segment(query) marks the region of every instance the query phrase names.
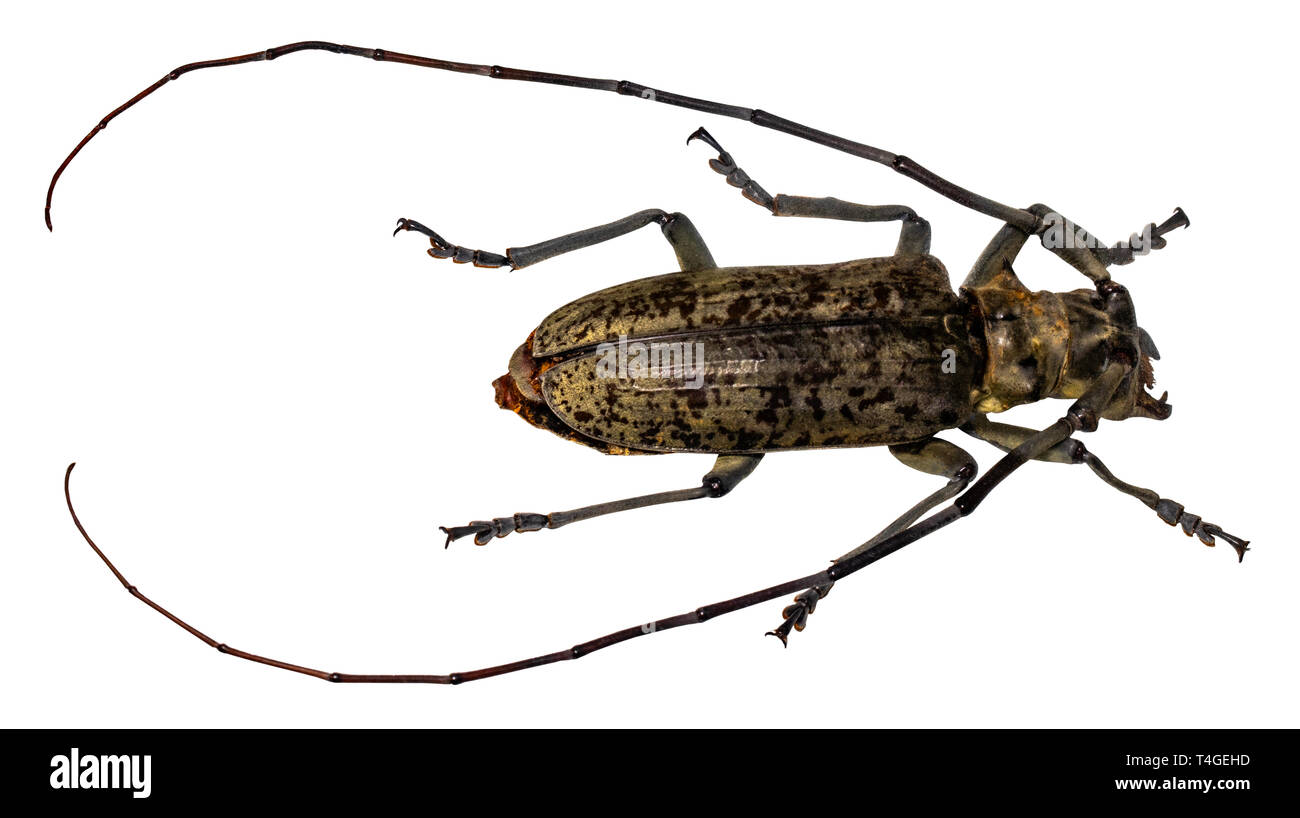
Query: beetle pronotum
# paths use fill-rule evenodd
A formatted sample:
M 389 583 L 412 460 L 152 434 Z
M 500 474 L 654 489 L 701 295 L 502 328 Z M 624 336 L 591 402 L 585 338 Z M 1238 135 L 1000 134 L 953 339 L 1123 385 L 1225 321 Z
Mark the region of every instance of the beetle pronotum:
M 1147 393 L 1158 352 L 1149 335 L 1138 326 L 1131 297 L 1107 270 L 1165 245 L 1164 235 L 1189 223 L 1182 211 L 1114 246 L 1106 246 L 1046 205 L 1013 208 L 957 186 L 906 157 L 842 138 L 757 110 L 691 98 L 633 83 L 445 61 L 386 51 L 312 41 L 178 67 L 107 115 L 77 145 L 52 176 L 44 210 L 48 228 L 54 187 L 72 159 L 111 120 L 165 84 L 193 70 L 267 60 L 304 50 L 319 50 L 470 74 L 607 91 L 747 121 L 879 163 L 1003 224 L 956 293 L 941 262 L 929 255 L 931 226 L 911 208 L 781 194 L 770 195 L 702 128 L 691 134 L 718 153 L 709 163 L 748 199 L 776 216 L 900 223 L 898 247 L 892 256 L 833 264 L 719 268 L 692 223 L 683 214 L 651 209 L 541 243 L 492 252 L 457 246 L 418 222 L 403 217 L 395 230 L 425 234 L 433 257 L 488 267 L 525 267 L 656 224 L 675 250 L 681 271 L 609 287 L 557 309 L 529 335 L 496 385 L 498 403 L 534 425 L 611 454 L 706 452 L 718 457 L 700 485 L 545 514 L 523 513 L 444 528 L 448 542 L 470 536 L 480 545 L 515 532 L 531 532 L 646 506 L 723 496 L 748 476 L 768 452 L 806 448 L 884 446 L 905 465 L 946 479 L 946 484 L 824 570 L 735 598 L 609 634 L 564 650 L 480 670 L 440 675 L 373 675 L 330 673 L 252 654 L 212 640 L 139 592 L 95 544 L 72 508 L 69 465 L 64 482 L 65 497 L 78 530 L 129 593 L 222 653 L 331 681 L 456 684 L 582 656 L 641 635 L 704 621 L 795 592 L 774 634 L 785 644 L 836 582 L 974 511 L 995 486 L 1029 460 L 1086 465 L 1108 485 L 1145 503 L 1165 522 L 1210 545 L 1222 537 L 1242 558 L 1249 544 L 1164 497 L 1119 479 L 1073 435 L 1096 430 L 1101 419 L 1168 418 L 1171 406 Z M 1017 277 L 1011 265 L 1030 236 L 1088 278 L 1092 288 L 1063 293 L 1031 292 Z M 994 422 L 987 415 L 1046 397 L 1074 401 L 1061 419 L 1038 431 Z M 934 434 L 954 427 L 1007 452 L 982 478 L 970 454 Z

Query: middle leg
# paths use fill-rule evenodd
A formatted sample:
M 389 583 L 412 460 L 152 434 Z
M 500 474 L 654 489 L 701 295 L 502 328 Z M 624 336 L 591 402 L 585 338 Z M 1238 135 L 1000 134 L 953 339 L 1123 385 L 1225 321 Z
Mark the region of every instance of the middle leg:
M 688 142 L 698 138 L 719 152 L 718 158 L 710 160 L 710 168 L 726 177 L 729 184 L 739 188 L 746 198 L 780 217 L 800 217 L 841 220 L 867 223 L 897 221 L 902 223 L 896 254 L 928 254 L 930 246 L 931 231 L 929 223 L 909 207 L 898 205 L 867 205 L 844 201 L 831 197 L 810 197 L 779 194 L 774 197 L 738 167 L 733 158 L 704 128 L 700 128 L 688 138 Z
M 833 561 L 838 562 L 849 559 L 867 551 L 888 538 L 910 527 L 930 510 L 960 494 L 977 474 L 978 466 L 971 455 L 959 447 L 942 439 L 932 437 L 913 443 L 889 446 L 890 453 L 905 465 L 923 472 L 947 478 L 948 483 L 909 510 L 868 541 Z M 814 612 L 818 601 L 826 596 L 833 586 L 834 582 L 806 589 L 794 598 L 794 603 L 783 610 L 784 622 L 768 634 L 775 636 L 786 646 L 791 630 L 801 631 L 805 628 L 808 616 Z
M 1103 462 L 1080 441 L 1070 437 L 1036 458 L 1050 462 L 1072 464 L 1085 463 L 1101 479 L 1111 487 L 1137 499 L 1156 512 L 1160 519 L 1171 526 L 1180 526 L 1186 536 L 1195 536 L 1207 546 L 1214 546 L 1217 536 L 1229 543 L 1236 551 L 1240 562 L 1248 548 L 1249 542 L 1226 532 L 1217 525 L 1203 520 L 1200 516 L 1186 512 L 1183 505 L 1167 498 L 1163 498 L 1155 491 L 1130 484 L 1116 477 Z M 1006 451 L 1014 449 L 1034 434 L 1032 429 L 991 421 L 985 415 L 976 413 L 961 427 L 962 431 Z

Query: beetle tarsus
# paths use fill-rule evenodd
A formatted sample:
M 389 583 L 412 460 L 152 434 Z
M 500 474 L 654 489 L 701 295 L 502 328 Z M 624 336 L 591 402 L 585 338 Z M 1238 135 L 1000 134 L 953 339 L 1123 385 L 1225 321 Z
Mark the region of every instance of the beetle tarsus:
M 440 259 L 450 259 L 456 263 L 472 263 L 475 267 L 495 268 L 505 266 L 515 267 L 509 256 L 460 246 L 447 241 L 430 228 L 414 220 L 400 217 L 393 235 L 405 230 L 417 232 L 429 237 L 431 246 L 427 252 L 430 256 Z
M 1216 537 L 1221 538 L 1232 546 L 1238 555 L 1239 563 L 1244 561 L 1244 555 L 1249 549 L 1249 542 L 1226 532 L 1218 525 L 1204 521 L 1200 516 L 1186 512 L 1181 504 L 1167 499 L 1161 499 L 1156 504 L 1155 509 L 1160 519 L 1172 526 L 1179 526 L 1185 535 L 1190 537 L 1194 535 L 1205 545 L 1212 547 L 1216 544 Z
M 1203 529 L 1213 536 L 1220 537 L 1231 545 L 1237 553 L 1239 563 L 1243 562 L 1245 553 L 1249 550 L 1249 541 L 1243 540 L 1225 532 L 1219 527 L 1212 524 L 1203 524 Z
M 793 622 L 793 618 L 788 618 L 782 625 L 775 629 L 766 633 L 765 636 L 775 636 L 780 640 L 784 648 L 788 648 L 788 637 Z
M 721 154 L 727 153 L 717 141 L 704 127 L 700 127 L 689 136 L 686 141 L 687 145 L 697 139 L 705 142 L 716 150 Z
M 775 214 L 775 199 L 735 163 L 734 159 L 707 130 L 701 127 L 688 137 L 687 144 L 698 138 L 719 152 L 718 158 L 709 160 L 710 167 L 716 172 L 724 176 L 729 184 L 740 189 L 745 198 L 767 209 Z
M 464 537 L 474 535 L 476 544 L 483 545 L 493 536 L 491 523 L 479 521 L 465 526 L 458 526 L 452 527 L 440 526 L 439 530 L 446 534 L 444 548 L 448 548 L 452 542 Z M 482 542 L 478 541 L 480 536 L 486 537 Z
M 404 230 L 414 230 L 418 233 L 423 233 L 429 237 L 438 238 L 438 242 L 443 240 L 436 233 L 412 218 L 398 218 L 398 225 L 393 232 L 394 236 Z
M 1176 229 L 1189 227 L 1191 222 L 1181 207 L 1175 207 L 1174 212 L 1168 219 L 1158 225 L 1153 222 L 1146 225 L 1140 233 L 1135 233 L 1127 241 L 1118 243 L 1113 247 L 1101 251 L 1107 265 L 1126 265 L 1133 262 L 1136 257 L 1167 246 L 1167 241 L 1164 236 Z
M 1182 228 L 1186 228 L 1190 226 L 1190 220 L 1181 207 L 1175 207 L 1174 212 L 1167 220 L 1154 228 L 1155 235 L 1163 235 L 1175 229 Z
M 472 535 L 477 546 L 485 545 L 494 538 L 500 538 L 514 532 L 521 532 L 535 531 L 548 526 L 549 520 L 547 515 L 532 513 L 518 513 L 509 517 L 495 518 L 488 521 L 473 521 L 464 526 L 448 527 L 440 527 L 441 531 L 448 536 L 444 546 L 446 548 L 454 541 Z
M 808 616 L 815 611 L 818 601 L 826 596 L 834 583 L 807 589 L 794 597 L 794 604 L 788 606 L 781 612 L 784 619 L 782 625 L 764 635 L 776 636 L 782 642 L 783 646 L 788 647 L 788 639 L 792 630 L 801 632 L 806 628 Z

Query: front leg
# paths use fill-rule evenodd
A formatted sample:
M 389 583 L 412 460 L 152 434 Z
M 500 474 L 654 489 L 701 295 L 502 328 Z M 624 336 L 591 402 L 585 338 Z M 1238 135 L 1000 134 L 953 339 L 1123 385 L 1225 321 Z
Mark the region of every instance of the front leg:
M 1003 481 L 1026 463 L 1052 451 L 1080 431 L 1093 431 L 1097 428 L 1102 410 L 1109 402 L 1122 380 L 1131 371 L 1125 364 L 1112 364 L 1055 424 L 1031 434 L 1003 457 L 981 479 L 969 484 L 975 473 L 975 462 L 962 449 L 935 438 L 894 447 L 890 450 L 905 463 L 927 472 L 949 475 L 949 485 L 924 501 L 868 542 L 833 561 L 833 566 L 821 575 L 825 580 L 808 584 L 784 612 L 787 620 L 773 633 L 785 643 L 791 630 L 801 630 L 817 603 L 836 581 L 974 512 L 988 495 Z M 951 505 L 927 517 L 920 517 L 945 498 L 956 496 Z
M 1156 512 L 1160 519 L 1171 526 L 1179 525 L 1187 536 L 1195 536 L 1207 546 L 1215 546 L 1216 536 L 1228 542 L 1235 550 L 1241 562 L 1250 542 L 1226 532 L 1217 525 L 1203 520 L 1200 516 L 1186 512 L 1184 506 L 1149 489 L 1138 487 L 1117 478 L 1100 459 L 1075 438 L 1069 438 L 1036 458 L 1050 462 L 1070 464 L 1086 463 L 1096 475 L 1110 486 L 1137 499 Z M 975 414 L 961 427 L 962 431 L 1006 451 L 1014 449 L 1034 434 L 1032 429 L 990 421 L 984 414 Z
M 1189 220 L 1181 208 L 1176 208 L 1174 214 L 1160 225 L 1150 224 L 1127 241 L 1108 248 L 1084 230 L 1045 204 L 1036 204 L 1027 209 L 1038 221 L 1036 232 L 1043 246 L 1090 279 L 1095 284 L 1110 280 L 1108 266 L 1129 264 L 1139 255 L 1166 246 L 1164 235 L 1175 229 L 1189 225 Z M 963 284 L 965 288 L 977 288 L 1008 272 L 1031 233 L 1019 225 L 1006 224 L 998 232 L 975 263 Z

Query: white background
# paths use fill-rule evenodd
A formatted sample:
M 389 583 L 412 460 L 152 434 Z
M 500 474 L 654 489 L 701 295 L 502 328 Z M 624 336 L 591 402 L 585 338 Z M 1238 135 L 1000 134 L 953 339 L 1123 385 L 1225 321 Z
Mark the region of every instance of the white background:
M 166 3 L 32 5 L 9 10 L 3 133 L 5 256 L 1 293 L 3 721 L 6 726 L 866 725 L 871 726 L 1296 726 L 1295 280 L 1294 21 L 1273 7 L 1238 4 L 1218 15 L 1191 4 L 975 7 L 913 4 L 516 4 L 226 4 L 205 13 Z M 612 78 L 757 108 L 907 155 L 970 189 L 1018 206 L 1042 200 L 1111 242 L 1182 205 L 1193 222 L 1156 255 L 1117 271 L 1164 356 L 1155 373 L 1176 409 L 1171 420 L 1107 423 L 1085 441 L 1120 477 L 1155 489 L 1255 543 L 1246 561 L 1188 539 L 1081 468 L 1031 463 L 967 519 L 841 583 L 787 650 L 761 635 L 780 621 L 777 602 L 554 666 L 456 688 L 337 686 L 220 656 L 127 596 L 74 531 L 60 489 L 68 461 L 81 519 L 134 584 L 196 626 L 237 647 L 333 671 L 446 673 L 531 656 L 818 570 L 938 486 L 878 449 L 776 454 L 726 500 L 662 507 L 445 552 L 435 526 L 519 511 L 543 512 L 698 483 L 709 456 L 611 458 L 558 439 L 494 407 L 490 385 L 526 334 L 554 307 L 596 288 L 673 269 L 673 255 L 655 228 L 514 274 L 430 260 L 420 237 L 388 235 L 399 215 L 422 220 L 459 244 L 501 251 L 656 206 L 689 214 L 721 264 L 818 263 L 890 253 L 895 227 L 771 219 L 708 170 L 709 149 L 683 140 L 704 123 L 768 191 L 912 205 L 934 224 L 934 250 L 958 282 L 998 226 L 879 166 L 747 124 L 608 94 L 477 78 L 319 53 L 187 75 L 113 122 L 63 175 L 48 235 L 39 213 L 50 172 L 98 118 L 176 65 L 314 38 L 452 59 Z M 1084 287 L 1080 275 L 1031 244 L 1018 267 L 1034 288 Z M 1055 402 L 1011 412 L 1011 421 L 1046 426 L 1066 408 Z M 988 470 L 997 452 L 954 432 Z

